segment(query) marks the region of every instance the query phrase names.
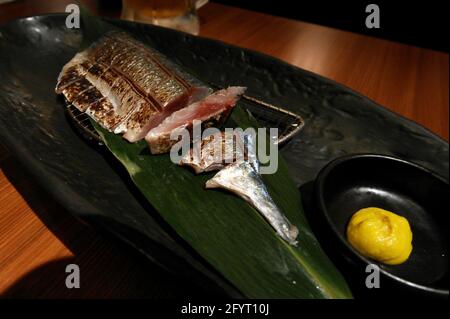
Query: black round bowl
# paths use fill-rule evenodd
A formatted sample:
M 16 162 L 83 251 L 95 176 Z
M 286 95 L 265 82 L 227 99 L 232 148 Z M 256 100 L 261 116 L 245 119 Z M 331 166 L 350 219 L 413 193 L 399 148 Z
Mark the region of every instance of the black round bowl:
M 402 292 L 414 295 L 437 297 L 448 297 L 449 293 L 448 285 L 447 224 L 449 209 L 449 185 L 443 178 L 420 166 L 400 159 L 382 155 L 363 154 L 342 157 L 333 161 L 321 170 L 314 184 L 314 200 L 319 213 L 320 223 L 328 250 L 334 251 L 346 268 L 350 266 L 351 270 L 346 272 L 347 276 L 358 278 L 359 290 L 368 290 L 363 279 L 358 275 L 368 276 L 371 272 L 366 272 L 368 264 L 377 264 L 380 269 L 380 291 L 392 296 Z M 359 254 L 349 243 L 346 238 L 346 227 L 352 215 L 360 209 L 366 207 L 379 207 L 404 216 L 410 223 L 413 234 L 413 251 L 408 260 L 400 265 L 386 265 L 378 263 Z

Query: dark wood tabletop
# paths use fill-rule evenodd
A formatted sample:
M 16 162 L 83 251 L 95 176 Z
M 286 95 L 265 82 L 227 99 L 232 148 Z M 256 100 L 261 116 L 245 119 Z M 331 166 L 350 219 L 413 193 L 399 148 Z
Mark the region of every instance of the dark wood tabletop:
M 203 295 L 204 291 L 193 283 L 168 273 L 108 236 L 73 218 L 41 188 L 35 180 L 16 161 L 0 141 L 0 295 L 5 297 L 52 298 L 98 298 L 181 297 Z M 393 111 L 419 123 L 448 141 L 449 133 L 449 58 L 448 54 L 320 26 L 221 5 L 210 3 L 199 9 L 201 25 L 200 35 L 268 54 L 341 83 L 365 95 Z M 19 0 L 11 3 L 0 4 L 0 24 L 20 17 L 53 12 L 63 12 L 66 5 L 74 1 L 59 0 L 55 1 Z M 79 289 L 67 289 L 65 285 L 67 264 L 76 264 L 80 267 L 81 279 Z M 95 1 L 83 1 L 95 14 L 111 17 L 119 17 L 121 8 L 106 9 Z

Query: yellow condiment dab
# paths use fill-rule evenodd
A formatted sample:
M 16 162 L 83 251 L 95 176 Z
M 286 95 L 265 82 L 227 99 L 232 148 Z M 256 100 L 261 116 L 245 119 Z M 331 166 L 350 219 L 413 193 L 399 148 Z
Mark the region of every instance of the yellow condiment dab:
M 395 265 L 400 264 L 406 261 L 412 252 L 412 232 L 408 221 L 406 218 L 380 208 L 373 207 L 369 207 L 360 210 L 353 215 L 347 227 L 347 238 L 353 247 L 365 256 L 389 265 Z

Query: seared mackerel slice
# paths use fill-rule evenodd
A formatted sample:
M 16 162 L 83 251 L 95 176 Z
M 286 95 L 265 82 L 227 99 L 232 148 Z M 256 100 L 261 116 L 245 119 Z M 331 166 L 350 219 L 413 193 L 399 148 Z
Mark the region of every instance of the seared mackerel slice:
M 75 55 L 73 59 L 65 65 L 59 77 L 55 92 L 64 94 L 66 100 L 81 111 L 85 112 L 105 128 L 115 133 L 124 133 L 123 137 L 132 142 L 142 139 L 148 131 L 161 123 L 164 119 L 175 111 L 208 95 L 211 91 L 200 82 L 181 70 L 156 51 L 140 43 L 124 33 L 112 32 L 99 40 L 86 50 Z
M 183 129 L 187 129 L 188 131 L 192 131 L 194 125 L 194 121 L 199 121 L 205 126 L 210 126 L 210 123 L 220 123 L 225 120 L 240 97 L 244 92 L 246 88 L 236 86 L 217 91 L 201 100 L 175 112 L 164 120 L 161 124 L 149 131 L 145 137 L 152 154 L 159 154 L 169 152 L 171 148 L 177 141 L 170 138 L 172 131 L 175 135 L 181 133 Z

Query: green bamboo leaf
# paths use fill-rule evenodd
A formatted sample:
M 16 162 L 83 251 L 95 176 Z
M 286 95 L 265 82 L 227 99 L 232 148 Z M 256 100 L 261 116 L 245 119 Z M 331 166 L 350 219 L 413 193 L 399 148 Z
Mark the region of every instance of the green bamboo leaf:
M 206 190 L 203 185 L 215 174 L 194 175 L 190 170 L 178 166 L 171 162 L 169 155 L 151 155 L 145 142 L 129 143 L 119 136 L 106 131 L 93 122 L 96 129 L 109 149 L 128 171 L 133 181 L 157 211 L 183 239 L 187 242 L 206 260 L 245 295 L 250 298 L 351 298 L 351 294 L 343 278 L 324 253 L 313 234 L 305 218 L 298 190 L 290 177 L 285 163 L 280 156 L 278 172 L 271 175 L 264 175 L 264 180 L 274 200 L 292 223 L 299 228 L 298 247 L 291 246 L 281 239 L 259 213 L 243 200 L 232 194 L 218 190 Z M 235 107 L 231 120 L 240 127 L 257 126 L 253 119 L 239 107 Z

